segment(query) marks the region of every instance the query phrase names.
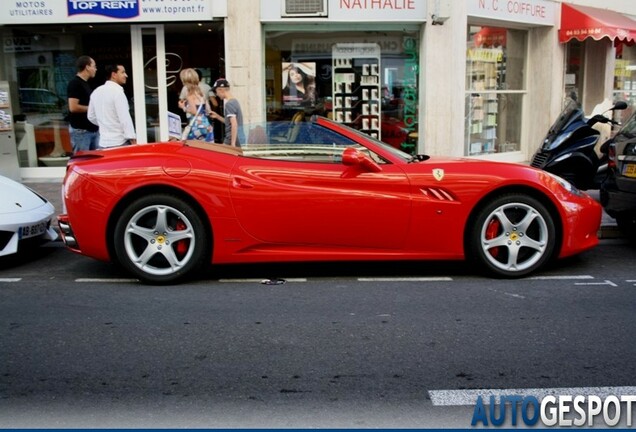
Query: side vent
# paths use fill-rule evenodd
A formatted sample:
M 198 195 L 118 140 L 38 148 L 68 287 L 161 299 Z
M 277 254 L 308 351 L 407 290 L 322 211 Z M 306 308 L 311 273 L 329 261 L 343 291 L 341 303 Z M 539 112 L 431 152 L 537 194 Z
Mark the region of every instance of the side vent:
M 283 0 L 283 6 L 282 17 L 313 17 L 322 16 L 326 17 L 328 15 L 327 10 L 327 0 Z
M 427 197 L 432 200 L 454 202 L 458 200 L 455 197 L 444 189 L 438 188 L 426 187 L 428 188 L 422 188 L 420 189 L 423 195 Z

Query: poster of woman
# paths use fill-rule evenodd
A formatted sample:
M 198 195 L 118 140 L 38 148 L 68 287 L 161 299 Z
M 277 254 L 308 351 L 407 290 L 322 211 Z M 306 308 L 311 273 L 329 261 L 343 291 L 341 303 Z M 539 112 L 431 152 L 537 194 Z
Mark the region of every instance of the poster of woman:
M 316 85 L 315 81 L 316 71 L 316 62 L 301 62 L 303 63 L 282 62 L 283 107 L 314 107 L 316 103 Z

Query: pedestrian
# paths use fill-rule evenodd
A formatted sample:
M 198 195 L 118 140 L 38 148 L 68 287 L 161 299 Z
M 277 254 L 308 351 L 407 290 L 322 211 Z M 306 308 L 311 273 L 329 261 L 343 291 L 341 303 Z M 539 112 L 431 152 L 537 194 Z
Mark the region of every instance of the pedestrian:
M 198 69 L 191 69 L 194 70 L 198 78 L 198 85 L 202 93 L 206 99 L 210 98 L 213 94 L 210 85 L 204 82 L 202 78 L 202 72 Z M 181 100 L 179 101 L 187 99 L 187 88 L 185 83 L 181 90 L 179 98 Z M 181 78 L 181 73 L 180 76 Z M 183 78 L 182 81 L 183 83 Z
M 230 89 L 230 85 L 227 80 L 220 78 L 213 84 L 213 91 L 224 101 L 224 116 L 220 116 L 217 112 L 212 111 L 211 115 L 213 118 L 224 122 L 225 126 L 225 133 L 224 144 L 230 145 L 236 147 L 240 147 L 245 141 L 243 135 L 243 118 L 240 104 L 234 97 Z
M 180 71 L 180 78 L 186 91 L 184 97 L 179 102 L 179 106 L 186 114 L 188 121 L 188 125 L 184 131 L 183 138 L 187 140 L 198 140 L 214 142 L 213 132 L 213 128 L 208 117 L 211 110 L 209 102 L 209 90 L 206 94 L 202 90 L 198 76 L 194 69 L 188 68 Z
M 214 111 L 218 114 L 222 113 L 222 107 L 218 97 L 207 83 L 203 81 L 203 75 L 200 69 L 196 68 L 195 71 L 199 79 L 199 83 L 198 85 L 203 95 L 208 101 L 210 109 L 209 114 L 210 122 L 213 128 L 213 138 L 209 137 L 208 141 L 212 140 L 216 143 L 223 143 L 224 138 L 223 133 L 223 122 L 214 119 L 210 111 Z M 187 98 L 187 87 L 184 85 L 181 90 L 179 97 L 179 106 L 183 109 L 180 102 Z
M 212 111 L 219 115 L 219 118 L 223 113 L 223 106 L 222 101 L 219 96 L 215 94 L 214 90 L 211 90 L 209 99 L 211 110 L 209 114 L 210 119 L 213 127 L 214 139 L 215 143 L 223 144 L 224 140 L 224 122 L 214 118 Z
M 89 150 L 97 150 L 99 143 L 99 137 L 98 126 L 89 121 L 87 115 L 92 87 L 87 81 L 95 77 L 97 69 L 96 62 L 90 56 L 82 55 L 76 61 L 77 74 L 67 85 L 69 132 L 73 152 Z
M 129 110 L 129 104 L 123 89 L 128 77 L 122 64 L 115 65 L 107 65 L 105 69 L 107 77 L 106 83 L 94 90 L 90 97 L 88 113 L 88 120 L 99 126 L 100 134 L 99 148 L 101 149 L 137 143 L 133 122 Z

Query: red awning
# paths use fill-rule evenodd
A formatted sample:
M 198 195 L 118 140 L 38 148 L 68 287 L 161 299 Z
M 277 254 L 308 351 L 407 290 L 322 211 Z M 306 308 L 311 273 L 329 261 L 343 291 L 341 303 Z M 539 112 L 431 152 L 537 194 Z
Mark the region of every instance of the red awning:
M 476 33 L 473 37 L 474 42 L 476 47 L 489 46 L 506 46 L 507 30 L 506 28 L 490 27 L 482 27 L 480 31 Z
M 559 30 L 559 41 L 563 43 L 572 39 L 576 39 L 582 41 L 589 37 L 598 40 L 606 37 L 613 41 L 618 40 L 630 42 L 636 41 L 636 21 L 633 20 L 617 12 L 609 10 L 583 6 L 562 3 L 561 18 L 561 26 Z

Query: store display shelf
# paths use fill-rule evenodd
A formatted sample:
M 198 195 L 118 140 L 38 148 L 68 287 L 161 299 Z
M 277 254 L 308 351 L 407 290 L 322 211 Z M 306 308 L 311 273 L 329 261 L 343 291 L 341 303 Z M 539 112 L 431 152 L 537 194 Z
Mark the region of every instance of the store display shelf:
M 333 117 L 336 121 L 356 127 L 363 132 L 375 137 L 380 136 L 381 123 L 380 118 L 381 103 L 380 98 L 380 83 L 381 79 L 380 56 L 380 46 L 376 44 L 359 44 L 338 44 L 333 47 L 333 56 L 332 65 L 334 78 L 332 87 L 333 93 Z

